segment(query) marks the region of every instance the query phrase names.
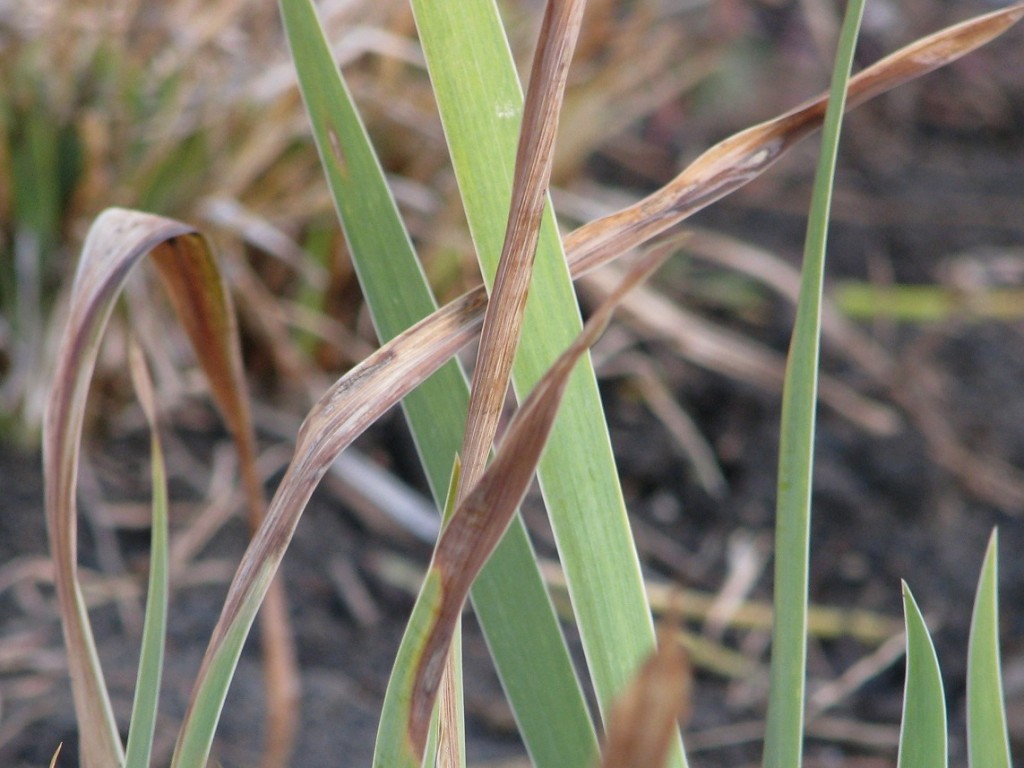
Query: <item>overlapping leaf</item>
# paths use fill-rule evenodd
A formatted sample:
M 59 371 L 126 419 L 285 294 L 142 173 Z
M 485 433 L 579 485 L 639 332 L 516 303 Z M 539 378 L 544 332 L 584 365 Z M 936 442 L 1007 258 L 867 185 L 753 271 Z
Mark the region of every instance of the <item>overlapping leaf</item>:
M 436 305 L 353 100 L 336 65 L 310 0 L 285 0 L 281 9 L 301 88 L 331 192 L 378 336 L 385 342 L 434 311 Z M 540 768 L 564 768 L 589 765 L 597 751 L 597 738 L 584 697 L 522 522 L 516 519 L 473 588 L 476 611 L 526 746 Z M 463 439 L 469 396 L 465 378 L 457 361 L 450 361 L 401 401 L 436 502 L 442 505 L 451 462 Z M 558 712 L 558 727 L 547 713 Z
M 662 248 L 648 254 L 631 269 L 623 283 L 590 319 L 582 332 L 538 383 L 514 417 L 492 463 L 457 508 L 454 517 L 443 530 L 400 648 L 395 670 L 412 670 L 406 678 L 391 682 L 385 704 L 385 716 L 378 734 L 376 765 L 397 767 L 419 765 L 444 663 L 455 627 L 472 583 L 503 534 L 530 483 L 551 430 L 571 373 L 577 362 L 602 333 L 614 309 L 627 291 L 652 273 L 670 252 Z
M 585 2 L 581 0 L 547 3 L 528 89 L 516 158 L 507 228 L 481 335 L 480 347 L 471 385 L 470 403 L 462 454 L 464 467 L 458 498 L 479 478 L 491 449 L 520 339 L 552 166 L 555 136 L 571 58 L 578 37 Z
M 69 662 L 76 712 L 82 737 L 82 761 L 89 768 L 121 763 L 124 752 L 110 706 L 77 578 L 77 518 L 75 492 L 84 410 L 102 333 L 131 269 L 147 255 L 151 255 L 211 384 L 211 390 L 234 435 L 242 461 L 253 519 L 261 514 L 262 492 L 254 467 L 254 447 L 232 306 L 206 241 L 185 224 L 152 215 L 120 209 L 108 209 L 96 220 L 87 238 L 73 284 L 68 319 L 49 396 L 44 432 L 47 526 Z M 279 755 L 289 749 L 294 705 L 290 700 L 286 709 L 271 705 L 272 731 L 277 722 L 277 738 L 270 740 L 268 754 Z M 273 691 L 288 691 L 294 664 L 286 649 L 268 654 L 279 679 L 273 683 Z M 275 629 L 287 639 L 288 624 L 282 611 Z
M 129 269 L 146 253 L 156 247 L 158 263 L 206 249 L 202 240 L 178 223 L 114 211 L 104 215 L 88 241 L 76 280 L 68 335 L 63 344 L 47 415 L 44 455 L 47 471 L 47 516 L 77 707 L 81 721 L 83 763 L 92 767 L 120 762 L 122 749 L 103 684 L 80 590 L 75 579 L 76 535 L 74 492 L 78 448 L 88 381 L 94 365 L 99 335 Z M 289 472 L 295 488 L 286 495 L 292 502 L 311 490 L 322 471 L 325 458 L 341 449 L 349 437 L 338 437 L 331 428 L 343 420 L 337 410 L 346 409 L 350 436 L 383 411 L 474 336 L 485 301 L 481 291 L 449 306 L 393 345 L 388 345 L 336 386 L 309 418 L 302 436 L 303 453 Z M 819 125 L 824 108 L 820 100 L 722 143 L 671 184 L 647 200 L 643 212 L 638 207 L 583 228 L 566 241 L 576 273 L 618 255 L 748 181 L 769 166 L 784 150 Z M 991 39 L 1019 20 L 1024 10 L 1018 5 L 966 23 L 926 39 L 866 70 L 851 81 L 849 102 L 851 106 L 954 59 Z M 278 501 L 276 516 L 267 519 L 243 564 L 213 644 L 218 649 L 227 643 L 240 649 L 256 606 L 265 592 L 282 553 L 301 508 Z M 396 372 L 400 387 L 380 389 L 374 378 L 383 369 Z M 219 385 L 215 374 L 213 388 L 231 402 L 234 395 Z M 375 388 L 368 400 L 348 397 Z M 188 297 L 203 282 L 199 276 L 188 288 Z M 198 257 L 197 268 L 210 264 L 207 257 Z
M 804 728 L 808 586 L 810 566 L 810 530 L 824 276 L 827 236 L 840 133 L 850 73 L 864 7 L 864 0 L 849 0 L 840 33 L 806 233 L 799 298 L 786 369 L 782 401 L 776 507 L 772 650 L 768 708 L 763 764 L 767 768 L 788 768 L 802 763 Z

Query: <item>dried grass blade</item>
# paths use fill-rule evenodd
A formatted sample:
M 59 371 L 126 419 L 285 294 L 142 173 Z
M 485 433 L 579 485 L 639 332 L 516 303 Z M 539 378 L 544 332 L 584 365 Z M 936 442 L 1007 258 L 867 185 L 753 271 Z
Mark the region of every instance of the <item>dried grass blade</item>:
M 262 481 L 256 468 L 256 446 L 238 340 L 236 320 L 229 293 L 209 252 L 189 241 L 180 238 L 154 254 L 153 260 L 210 385 L 211 393 L 231 433 L 239 455 L 239 464 L 246 499 L 250 529 L 255 532 L 267 511 Z M 260 764 L 264 768 L 282 768 L 288 764 L 298 723 L 299 677 L 293 638 L 283 585 L 276 581 L 268 594 L 260 616 L 261 641 L 263 650 L 264 684 L 267 702 L 265 742 Z
M 678 723 L 686 717 L 690 702 L 692 683 L 692 670 L 686 653 L 673 631 L 659 631 L 658 647 L 647 659 L 630 685 L 614 703 L 608 722 L 605 747 L 602 758 L 602 768 L 631 768 L 636 765 L 655 768 L 666 764 L 672 737 L 678 727 Z M 667 618 L 666 624 L 675 623 Z
M 442 673 L 457 622 L 474 579 L 501 538 L 530 483 L 551 430 L 567 384 L 576 363 L 603 332 L 616 306 L 629 290 L 651 274 L 669 254 L 668 249 L 657 249 L 648 254 L 632 268 L 620 286 L 589 320 L 583 330 L 536 385 L 512 421 L 492 463 L 457 508 L 452 520 L 443 530 L 396 661 L 396 675 L 404 671 L 406 678 L 390 685 L 387 696 L 397 699 L 400 706 L 386 700 L 384 711 L 396 715 L 382 722 L 378 735 L 378 761 L 381 766 L 417 765 L 422 755 Z
M 457 498 L 462 499 L 466 488 L 472 487 L 486 464 L 507 390 L 514 358 L 519 341 L 551 171 L 555 137 L 570 63 L 581 25 L 586 0 L 549 0 L 543 20 L 527 93 L 515 165 L 509 218 L 491 297 L 485 316 L 478 358 L 473 374 L 465 437 L 462 452 L 464 467 Z
M 206 241 L 187 225 L 161 217 L 115 208 L 103 212 L 89 232 L 72 289 L 71 306 L 48 405 L 44 433 L 47 521 L 74 693 L 82 738 L 82 762 L 90 768 L 122 762 L 122 748 L 107 696 L 77 578 L 77 517 L 74 497 L 84 409 L 102 332 L 131 269 L 147 254 L 151 254 L 211 383 L 211 389 L 234 434 L 246 470 L 250 509 L 258 511 L 262 505 L 261 487 L 252 462 L 255 453 L 230 301 Z M 287 669 L 288 656 L 268 654 L 277 669 Z M 294 718 L 294 702 L 289 699 L 287 709 L 278 708 L 288 719 Z M 279 620 L 277 630 L 288 627 Z
M 709 155 L 722 152 L 752 131 L 761 132 L 771 126 L 779 126 L 795 113 L 803 113 L 808 122 L 799 124 L 799 134 L 796 138 L 780 134 L 785 140 L 773 162 L 798 141 L 820 127 L 824 114 L 824 97 L 820 97 L 806 106 L 730 138 L 711 149 L 666 186 L 632 206 L 578 228 L 565 238 L 566 256 L 574 280 L 641 244 L 700 209 L 733 191 L 766 170 L 772 163 L 762 163 L 745 178 L 715 195 L 711 184 L 714 178 L 697 181 L 694 167 L 705 162 Z M 958 55 L 963 55 L 995 38 L 1024 16 L 1024 5 L 1019 5 L 950 27 L 893 54 L 851 78 L 847 106 L 851 108 L 913 78 L 904 72 L 900 79 L 884 80 L 877 72 L 880 67 L 887 69 L 907 55 L 924 61 L 934 49 L 942 54 L 950 37 L 973 47 L 960 49 Z M 479 328 L 487 301 L 485 288 L 481 285 L 439 309 L 415 327 L 401 344 L 415 345 L 415 337 L 437 336 L 438 329 L 445 326 L 462 340 L 451 339 L 453 352 L 471 341 Z M 918 72 L 918 76 L 958 58 L 954 55 Z M 738 166 L 733 172 L 738 174 L 747 155 L 730 152 Z M 759 148 L 749 146 L 756 158 Z M 869 75 L 871 88 L 866 85 Z
M 380 340 L 385 343 L 438 309 L 369 139 L 310 0 L 282 0 L 280 6 L 298 77 L 323 165 L 358 276 Z M 596 734 L 553 607 L 536 566 L 534 554 L 521 520 L 516 520 L 472 589 L 476 613 L 527 749 L 539 768 L 561 768 L 589 765 L 598 749 Z M 437 505 L 444 505 L 452 460 L 463 441 L 469 397 L 468 383 L 457 361 L 450 361 L 401 401 Z M 557 729 L 543 712 L 560 711 Z M 503 225 L 508 217 L 508 201 L 500 215 Z
M 111 707 L 77 575 L 77 509 L 75 495 L 83 421 L 89 386 L 95 366 L 101 335 L 131 268 L 147 253 L 167 247 L 166 242 L 194 236 L 186 225 L 163 218 L 117 209 L 108 209 L 95 221 L 87 237 L 73 285 L 67 324 L 58 353 L 53 386 L 50 391 L 44 424 L 43 443 L 47 529 L 80 737 L 81 761 L 86 768 L 102 768 L 123 763 L 123 748 Z
M 432 374 L 477 332 L 486 296 L 482 293 L 453 302 L 450 310 L 412 327 L 360 363 L 328 390 L 306 418 L 297 437 L 295 455 L 270 504 L 266 518 L 243 555 L 196 680 L 191 701 L 175 751 L 172 766 L 182 768 L 205 764 L 230 681 L 252 622 L 316 485 L 341 451 L 379 417 Z
M 645 241 L 744 185 L 762 173 L 795 144 L 821 127 L 829 95 L 823 94 L 803 105 L 774 119 L 740 132 L 709 149 L 666 186 L 632 206 L 583 226 L 569 235 L 565 241 L 574 275 L 583 274 Z M 1018 4 L 947 28 L 911 44 L 874 64 L 850 79 L 847 91 L 847 110 L 898 86 L 952 62 L 997 37 L 1024 17 L 1024 4 Z

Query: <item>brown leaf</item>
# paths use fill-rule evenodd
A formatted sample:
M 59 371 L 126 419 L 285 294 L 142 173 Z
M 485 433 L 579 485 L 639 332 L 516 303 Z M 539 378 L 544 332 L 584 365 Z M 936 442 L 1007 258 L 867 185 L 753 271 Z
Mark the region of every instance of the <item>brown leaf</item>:
M 454 628 L 473 582 L 506 530 L 530 483 L 553 424 L 570 375 L 579 359 L 601 335 L 617 305 L 629 291 L 652 274 L 671 252 L 668 247 L 653 250 L 631 267 L 622 282 L 588 321 L 579 335 L 538 382 L 512 420 L 493 461 L 457 508 L 451 520 L 441 533 L 430 567 L 440 574 L 441 599 L 419 656 L 410 705 L 409 736 L 415 754 L 422 755 L 444 661 L 449 649 Z
M 665 765 L 673 737 L 689 708 L 692 683 L 689 660 L 682 646 L 672 635 L 671 631 L 661 631 L 657 648 L 644 663 L 634 679 L 612 706 L 608 721 L 605 747 L 601 764 L 603 768 L 657 768 Z
M 492 295 L 485 314 L 478 358 L 472 376 L 470 398 L 462 452 L 463 471 L 457 496 L 459 501 L 480 476 L 491 449 L 520 335 L 552 165 L 554 143 L 572 53 L 579 34 L 585 0 L 549 0 L 542 24 L 527 94 L 515 165 L 509 219 Z
M 200 240 L 200 235 L 192 234 L 169 242 L 153 254 L 153 260 L 210 385 L 212 395 L 235 441 L 246 499 L 250 528 L 254 533 L 265 515 L 266 505 L 262 482 L 256 467 L 256 447 L 238 338 L 236 317 L 227 287 L 207 249 L 189 240 Z M 267 699 L 267 724 L 261 768 L 282 768 L 288 764 L 298 724 L 299 682 L 296 655 L 283 584 L 277 579 L 272 586 L 260 614 L 261 641 L 264 652 L 265 691 Z
M 632 206 L 581 227 L 566 237 L 565 244 L 574 277 L 581 275 L 648 240 L 759 176 L 796 143 L 820 127 L 824 117 L 828 96 L 824 94 L 774 119 L 740 132 L 709 149 L 667 185 Z M 847 110 L 957 59 L 1000 35 L 1024 16 L 1024 3 L 963 22 L 915 42 L 876 63 L 850 79 L 847 94 Z
M 79 731 L 82 764 L 88 768 L 103 768 L 123 762 L 123 748 L 113 715 L 77 575 L 77 511 L 75 493 L 85 406 L 103 329 L 131 269 L 144 255 L 192 232 L 188 226 L 168 219 L 111 208 L 97 219 L 87 237 L 73 285 L 66 329 L 62 338 L 44 422 L 43 446 L 47 527 Z
M 44 430 L 47 523 L 82 746 L 82 762 L 88 767 L 114 765 L 124 758 L 77 579 L 77 516 L 75 490 L 84 411 L 102 332 L 131 269 L 147 254 L 151 255 L 210 382 L 214 398 L 231 428 L 240 454 L 254 527 L 263 506 L 262 487 L 255 469 L 255 451 L 231 302 L 206 241 L 183 223 L 134 211 L 108 209 L 96 220 L 87 237 L 73 285 L 68 319 L 58 356 L 53 388 L 50 392 Z M 297 680 L 283 601 L 274 620 L 267 655 L 268 677 L 275 687 L 267 693 L 272 698 L 289 689 L 289 680 Z M 271 755 L 289 746 L 294 728 L 294 696 L 287 698 L 286 706 L 270 704 Z M 154 404 L 143 403 L 149 412 Z

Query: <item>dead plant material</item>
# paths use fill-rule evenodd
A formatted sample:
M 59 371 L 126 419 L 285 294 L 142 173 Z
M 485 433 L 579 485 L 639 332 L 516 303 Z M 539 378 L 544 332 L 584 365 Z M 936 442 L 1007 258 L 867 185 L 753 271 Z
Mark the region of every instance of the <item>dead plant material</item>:
M 550 0 L 546 6 L 524 107 L 524 113 L 515 163 L 509 219 L 491 296 L 485 315 L 477 363 L 474 368 L 462 454 L 463 468 L 456 499 L 460 502 L 482 473 L 493 442 L 519 340 L 551 172 L 555 137 L 570 63 L 582 20 L 585 0 Z
M 82 764 L 98 768 L 123 759 L 123 750 L 96 653 L 77 570 L 77 509 L 75 497 L 85 405 L 103 331 L 132 268 L 150 253 L 211 385 L 211 392 L 233 434 L 240 457 L 252 527 L 256 528 L 263 516 L 262 483 L 255 469 L 255 446 L 233 312 L 228 295 L 206 241 L 185 224 L 164 218 L 121 209 L 109 209 L 96 220 L 88 235 L 74 282 L 66 330 L 59 353 L 44 426 L 44 457 L 47 524 L 76 712 L 82 737 Z M 283 596 L 276 586 L 266 616 L 265 660 L 268 685 L 268 753 L 280 764 L 285 764 L 294 737 L 298 679 Z
M 438 574 L 440 585 L 439 604 L 433 612 L 418 656 L 408 716 L 408 735 L 415 755 L 422 755 L 441 676 L 442 665 L 449 649 L 454 629 L 474 580 L 499 542 L 529 486 L 555 418 L 570 376 L 580 358 L 600 336 L 610 320 L 613 311 L 626 293 L 652 274 L 669 254 L 669 249 L 655 249 L 634 265 L 620 286 L 588 321 L 583 330 L 539 381 L 512 420 L 493 461 L 457 508 L 451 520 L 441 533 L 428 574 Z
M 823 94 L 781 116 L 736 134 L 709 149 L 666 186 L 628 208 L 583 226 L 568 236 L 565 242 L 567 252 L 572 252 L 573 273 L 582 274 L 649 239 L 756 178 L 779 159 L 792 146 L 819 128 L 824 118 L 828 95 Z M 1000 35 L 1024 17 L 1024 4 L 1018 4 L 992 13 L 976 17 L 916 41 L 874 64 L 850 79 L 847 91 L 847 110 L 956 60 Z
M 609 718 L 601 768 L 634 768 L 638 766 L 656 767 L 665 765 L 673 737 L 680 723 L 688 717 L 691 700 L 692 672 L 686 652 L 676 640 L 670 626 L 675 619 L 666 618 L 661 630 L 657 649 L 646 660 L 634 679 L 613 705 Z

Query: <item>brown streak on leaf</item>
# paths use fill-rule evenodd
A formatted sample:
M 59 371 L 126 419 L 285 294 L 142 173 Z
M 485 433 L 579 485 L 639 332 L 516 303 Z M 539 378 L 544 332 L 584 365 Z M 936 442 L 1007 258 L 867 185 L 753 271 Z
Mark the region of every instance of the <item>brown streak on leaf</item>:
M 334 167 L 342 177 L 347 177 L 348 170 L 343 149 L 336 128 L 329 124 L 327 128 L 328 141 L 331 154 L 331 158 L 334 162 Z
M 524 115 L 516 157 L 509 218 L 490 303 L 485 315 L 478 359 L 472 375 L 470 400 L 462 452 L 463 470 L 456 498 L 461 501 L 483 471 L 494 437 L 519 339 L 539 235 L 539 229 L 551 172 L 554 143 L 571 58 L 579 33 L 585 0 L 549 0 L 543 20 L 524 107 Z

